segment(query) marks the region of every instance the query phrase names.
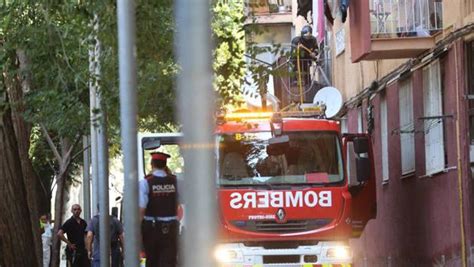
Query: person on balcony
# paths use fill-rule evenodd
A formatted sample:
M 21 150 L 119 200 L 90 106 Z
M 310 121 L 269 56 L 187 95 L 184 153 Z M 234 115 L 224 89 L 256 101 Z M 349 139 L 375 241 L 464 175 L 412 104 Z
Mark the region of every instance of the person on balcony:
M 292 65 L 291 75 L 292 79 L 291 80 L 292 84 L 296 83 L 299 78 L 301 77 L 302 86 L 311 85 L 310 69 L 312 62 L 317 59 L 318 51 L 319 47 L 316 38 L 312 34 L 312 30 L 311 26 L 307 25 L 301 29 L 301 35 L 294 38 L 291 43 L 290 57 Z

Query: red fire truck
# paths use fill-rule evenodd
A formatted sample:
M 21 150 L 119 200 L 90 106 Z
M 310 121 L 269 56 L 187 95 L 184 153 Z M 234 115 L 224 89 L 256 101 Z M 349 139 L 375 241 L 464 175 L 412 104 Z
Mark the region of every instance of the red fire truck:
M 222 114 L 217 118 L 216 137 L 216 148 L 218 199 L 220 225 L 219 242 L 215 255 L 221 266 L 351 266 L 352 257 L 348 243 L 349 238 L 359 237 L 368 221 L 376 216 L 375 182 L 371 142 L 368 134 L 341 134 L 340 121 L 325 118 L 324 107 L 316 106 L 309 111 L 301 108 L 285 112 L 243 112 Z M 143 148 L 147 142 L 159 139 L 162 144 L 179 143 L 180 135 L 140 135 L 139 142 Z

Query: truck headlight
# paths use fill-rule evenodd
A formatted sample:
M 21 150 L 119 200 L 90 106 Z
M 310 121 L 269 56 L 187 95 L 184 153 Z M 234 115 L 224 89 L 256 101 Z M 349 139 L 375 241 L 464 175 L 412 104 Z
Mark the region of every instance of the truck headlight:
M 233 249 L 222 246 L 219 246 L 215 249 L 214 254 L 215 258 L 218 262 L 223 263 L 236 261 L 238 257 L 238 252 Z
M 328 258 L 339 259 L 346 259 L 351 257 L 351 253 L 349 248 L 348 247 L 338 246 L 340 247 L 330 248 L 327 251 L 326 257 L 327 256 Z

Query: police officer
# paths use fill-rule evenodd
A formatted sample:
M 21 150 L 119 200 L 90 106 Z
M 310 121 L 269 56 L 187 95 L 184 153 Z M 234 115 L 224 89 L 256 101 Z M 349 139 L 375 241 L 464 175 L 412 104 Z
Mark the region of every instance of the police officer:
M 170 173 L 166 165 L 167 160 L 170 156 L 165 153 L 157 152 L 151 154 L 151 164 L 152 170 L 151 174 L 139 181 L 139 198 L 140 214 L 142 221 L 142 238 L 146 256 L 146 267 L 172 267 L 176 266 L 177 250 L 177 236 L 179 227 L 177 217 L 178 196 L 177 195 L 177 181 L 176 177 Z

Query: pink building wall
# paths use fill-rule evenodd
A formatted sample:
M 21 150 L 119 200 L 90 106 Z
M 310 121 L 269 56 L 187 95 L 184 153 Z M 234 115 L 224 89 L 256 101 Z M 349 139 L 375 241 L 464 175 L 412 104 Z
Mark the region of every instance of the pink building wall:
M 450 167 L 456 167 L 458 163 L 456 121 L 457 111 L 457 97 L 459 96 L 460 110 L 460 130 L 459 139 L 461 146 L 460 156 L 462 164 L 462 177 L 464 192 L 464 211 L 467 254 L 469 252 L 474 235 L 471 226 L 473 222 L 472 216 L 473 204 L 472 184 L 470 171 L 469 154 L 468 109 L 467 101 L 464 97 L 466 93 L 463 42 L 459 40 L 440 60 L 442 72 L 444 115 L 455 115 L 444 120 L 445 138 L 446 167 L 451 170 L 423 178 L 425 171 L 424 133 L 420 131 L 415 132 L 415 174 L 401 179 L 400 134 L 392 134 L 392 130 L 399 128 L 399 82 L 394 82 L 385 89 L 388 113 L 388 133 L 389 179 L 387 184 L 382 183 L 381 137 L 380 122 L 380 93 L 372 101 L 375 126 L 372 134 L 377 178 L 377 199 L 378 203 L 377 219 L 370 221 L 361 237 L 350 241 L 354 251 L 354 266 L 432 266 L 436 264 L 446 264 L 441 266 L 460 266 L 461 229 L 459 203 L 458 171 Z M 408 78 L 412 80 L 413 92 L 413 111 L 417 130 L 421 129 L 422 121 L 416 119 L 423 116 L 423 78 L 422 69 L 417 69 Z M 357 107 L 348 110 L 348 132 L 357 132 Z M 363 109 L 365 121 L 366 104 Z M 456 85 L 460 91 L 456 95 Z

